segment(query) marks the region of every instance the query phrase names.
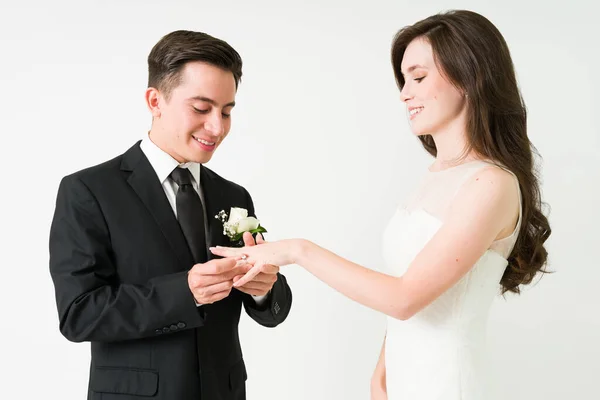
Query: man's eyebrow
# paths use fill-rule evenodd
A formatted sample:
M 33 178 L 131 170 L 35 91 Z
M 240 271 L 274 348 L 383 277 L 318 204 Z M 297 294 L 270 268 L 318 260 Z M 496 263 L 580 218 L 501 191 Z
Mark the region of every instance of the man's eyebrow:
M 192 100 L 197 100 L 209 103 L 210 104 L 216 106 L 218 106 L 218 103 L 214 100 L 207 97 L 201 96 L 195 96 L 189 99 Z M 224 107 L 234 107 L 235 105 L 235 101 L 233 101 L 231 102 L 226 104 Z

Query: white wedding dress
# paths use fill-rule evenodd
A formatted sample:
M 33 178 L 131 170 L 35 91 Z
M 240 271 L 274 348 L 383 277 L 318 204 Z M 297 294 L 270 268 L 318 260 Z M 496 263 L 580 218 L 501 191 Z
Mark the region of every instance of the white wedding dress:
M 386 377 L 388 400 L 485 400 L 486 369 L 485 364 L 485 341 L 488 312 L 493 300 L 500 292 L 500 280 L 507 265 L 507 259 L 515 243 L 521 222 L 521 211 L 513 235 L 494 242 L 464 277 L 432 303 L 408 320 L 403 321 L 388 317 L 385 350 Z M 383 254 L 388 273 L 398 276 L 404 273 L 413 259 L 443 224 L 448 207 L 459 189 L 474 173 L 491 164 L 481 161 L 465 163 L 439 172 L 428 172 L 408 201 L 397 209 L 390 221 L 383 236 Z

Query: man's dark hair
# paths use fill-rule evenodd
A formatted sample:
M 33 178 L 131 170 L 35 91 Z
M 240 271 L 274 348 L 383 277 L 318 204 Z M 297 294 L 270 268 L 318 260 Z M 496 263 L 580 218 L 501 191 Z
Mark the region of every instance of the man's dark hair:
M 238 52 L 226 42 L 202 32 L 179 30 L 165 35 L 152 49 L 148 57 L 148 87 L 157 88 L 169 99 L 172 90 L 180 84 L 183 67 L 189 62 L 204 62 L 231 72 L 234 77 L 237 88 L 242 76 L 242 60 Z

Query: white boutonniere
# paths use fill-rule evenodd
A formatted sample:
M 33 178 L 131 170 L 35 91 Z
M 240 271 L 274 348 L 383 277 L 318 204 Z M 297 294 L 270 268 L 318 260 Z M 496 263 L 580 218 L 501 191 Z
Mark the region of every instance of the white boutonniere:
M 253 217 L 248 217 L 248 212 L 245 208 L 231 207 L 229 217 L 223 209 L 214 217 L 223 223 L 223 234 L 229 237 L 231 241 L 237 241 L 241 240 L 244 232 L 257 233 L 268 232 L 265 228 L 261 226 L 259 220 Z

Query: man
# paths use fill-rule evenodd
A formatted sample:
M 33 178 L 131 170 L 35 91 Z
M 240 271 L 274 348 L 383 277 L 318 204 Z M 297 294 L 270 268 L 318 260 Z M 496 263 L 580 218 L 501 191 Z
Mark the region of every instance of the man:
M 286 319 L 292 303 L 291 290 L 276 266 L 266 266 L 262 274 L 245 286 L 233 289 L 231 284 L 250 268 L 232 259 L 212 258 L 208 246 L 232 245 L 216 215 L 222 210 L 238 207 L 247 209 L 250 216 L 254 216 L 253 200 L 244 188 L 226 180 L 202 165 L 208 161 L 230 130 L 231 112 L 241 75 L 242 62 L 239 54 L 224 41 L 199 32 L 177 31 L 164 36 L 154 47 L 148 57 L 149 83 L 145 98 L 153 119 L 148 136 L 121 155 L 107 162 L 66 176 L 60 184 L 50 235 L 50 271 L 55 287 L 61 333 L 73 342 L 91 341 L 91 363 L 88 399 L 138 399 L 144 397 L 168 400 L 245 400 L 246 371 L 238 335 L 238 326 L 242 305 L 250 317 L 263 326 L 275 327 Z M 254 246 L 254 238 L 246 231 L 243 243 Z

